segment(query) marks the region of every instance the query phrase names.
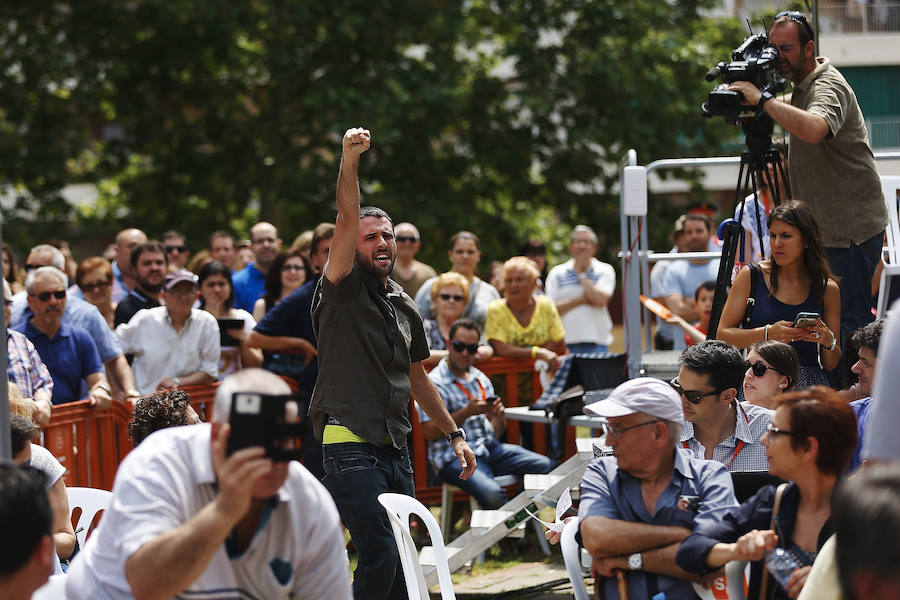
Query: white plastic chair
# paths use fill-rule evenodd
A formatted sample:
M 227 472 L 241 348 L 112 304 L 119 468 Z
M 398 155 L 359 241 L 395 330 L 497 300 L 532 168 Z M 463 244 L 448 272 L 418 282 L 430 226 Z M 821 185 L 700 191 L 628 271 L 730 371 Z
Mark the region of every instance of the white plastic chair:
M 77 540 L 81 548 L 84 549 L 87 537 L 90 532 L 90 528 L 96 514 L 107 509 L 114 495 L 107 490 L 83 487 L 68 487 L 66 491 L 71 515 L 76 507 L 82 508 L 78 521 L 74 525 Z
M 30 600 L 66 600 L 65 590 L 66 584 L 66 575 L 61 575 L 54 575 L 50 576 L 47 582 L 41 587 L 34 591 Z
M 589 600 L 584 580 L 581 561 L 581 552 L 575 536 L 578 531 L 578 518 L 571 520 L 565 524 L 561 534 L 560 544 L 562 553 L 567 571 L 573 590 L 574 596 L 576 600 Z
M 416 515 L 427 528 L 433 547 L 442 600 L 456 600 L 441 532 L 436 520 L 427 508 L 414 498 L 401 494 L 383 493 L 378 496 L 378 500 L 386 509 L 398 547 L 409 599 L 414 600 L 430 600 L 430 596 L 419 560 L 417 551 L 409 530 L 409 519 L 411 514 Z
M 882 176 L 881 180 L 883 193 L 888 212 L 889 222 L 886 228 L 886 245 L 883 250 L 882 259 L 883 268 L 880 279 L 879 294 L 877 306 L 879 317 L 883 318 L 888 308 L 888 295 L 889 289 L 888 280 L 894 277 L 900 277 L 900 216 L 898 216 L 898 190 L 900 190 L 900 176 Z

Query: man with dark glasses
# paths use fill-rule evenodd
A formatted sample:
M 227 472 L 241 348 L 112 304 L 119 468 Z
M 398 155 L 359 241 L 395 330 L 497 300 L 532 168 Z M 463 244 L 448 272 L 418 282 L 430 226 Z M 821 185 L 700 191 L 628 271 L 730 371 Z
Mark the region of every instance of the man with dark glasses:
M 691 582 L 695 578 L 673 563 L 679 543 L 698 525 L 718 522 L 737 507 L 730 475 L 720 463 L 695 457 L 678 444 L 684 421 L 681 400 L 669 384 L 659 379 L 643 377 L 630 380 L 617 387 L 607 399 L 585 406 L 585 413 L 607 417 L 606 444 L 613 448 L 614 457 L 603 457 L 591 463 L 584 473 L 578 519 L 584 546 L 593 557 L 593 566 L 599 576 L 596 585 L 602 585 L 606 600 L 619 599 L 616 571 L 624 571 L 630 599 L 663 596 L 667 598 L 696 598 Z
M 838 278 L 841 294 L 841 339 L 848 340 L 850 332 L 872 321 L 871 280 L 879 260 L 888 215 L 863 116 L 853 89 L 828 59 L 815 56 L 814 32 L 804 14 L 787 10 L 777 14 L 770 30 L 770 41 L 779 51 L 778 71 L 793 82 L 793 93 L 782 101 L 768 93 L 764 94 L 749 82 L 735 82 L 730 86 L 744 95 L 745 103 L 758 105 L 789 133 L 790 184 L 793 198 L 807 202 L 820 228 L 829 265 Z
M 495 394 L 490 379 L 482 372 L 473 366 L 481 337 L 480 327 L 471 319 L 459 319 L 451 327 L 449 334 L 448 354 L 429 374 L 454 421 L 466 432 L 466 439 L 478 459 L 478 468 L 468 480 L 459 479 L 458 462 L 452 450 L 444 441 L 445 437 L 424 411 L 419 409 L 420 420 L 428 445 L 428 458 L 441 480 L 462 489 L 474 497 L 482 509 L 496 509 L 507 502 L 505 490 L 494 481 L 494 476 L 507 475 L 542 474 L 554 469 L 556 462 L 547 457 L 513 444 L 501 443 L 497 436 L 502 435 L 506 428 L 503 403 Z
M 395 226 L 395 240 L 397 244 L 397 256 L 392 275 L 392 279 L 398 283 L 410 297 L 415 297 L 417 292 L 424 282 L 437 275 L 436 271 L 431 266 L 414 259 L 421 246 L 421 238 L 418 230 L 412 223 L 404 222 Z
M 759 441 L 774 413 L 766 408 L 737 401 L 737 394 L 742 385 L 747 365 L 737 348 L 723 342 L 710 340 L 689 347 L 682 353 L 680 374 L 669 383 L 680 396 L 686 423 L 680 437 L 680 446 L 691 451 L 695 457 L 716 460 L 724 464 L 731 471 L 767 471 L 768 465 L 765 448 Z
M 25 281 L 28 303 L 33 316 L 17 329 L 31 341 L 53 379 L 52 403 L 56 405 L 81 399 L 82 380 L 86 381 L 89 391 L 88 396 L 93 406 L 104 410 L 111 402 L 110 389 L 99 354 L 91 336 L 82 328 L 65 324 L 63 318 L 67 300 L 66 296 L 67 278 L 61 271 L 54 267 L 45 266 L 29 271 Z
M 170 230 L 163 233 L 161 237 L 168 260 L 169 270 L 173 271 L 184 268 L 190 257 L 190 251 L 187 244 L 185 235 L 175 230 Z

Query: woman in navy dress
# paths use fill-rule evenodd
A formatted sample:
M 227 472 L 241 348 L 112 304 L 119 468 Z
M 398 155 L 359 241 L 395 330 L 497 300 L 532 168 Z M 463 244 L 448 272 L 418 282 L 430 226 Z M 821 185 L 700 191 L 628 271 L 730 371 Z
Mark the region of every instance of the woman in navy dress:
M 798 353 L 800 366 L 796 389 L 804 389 L 814 385 L 831 385 L 827 373 L 838 365 L 841 355 L 839 335 L 840 327 L 840 294 L 838 285 L 827 264 L 818 225 L 806 205 L 795 200 L 776 207 L 769 219 L 770 257 L 755 266 L 746 266 L 738 273 L 723 310 L 717 338 L 742 349 L 762 340 L 775 340 L 790 344 Z M 816 313 L 820 317 L 808 327 L 794 327 L 794 320 L 800 312 Z M 747 303 L 753 298 L 752 309 Z

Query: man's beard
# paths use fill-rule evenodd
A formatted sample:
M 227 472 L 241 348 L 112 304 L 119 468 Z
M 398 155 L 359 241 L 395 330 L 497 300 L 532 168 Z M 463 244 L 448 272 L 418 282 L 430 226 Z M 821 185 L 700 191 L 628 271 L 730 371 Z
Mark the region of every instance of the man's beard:
M 137 283 L 138 287 L 145 291 L 153 294 L 157 294 L 161 292 L 163 286 L 164 280 L 161 280 L 159 283 L 155 284 L 150 283 L 145 280 L 139 279 L 138 278 Z
M 384 268 L 378 265 L 369 257 L 365 257 L 356 250 L 356 263 L 365 271 L 377 277 L 389 277 L 393 270 L 396 259 L 396 255 L 391 256 L 391 261 L 386 272 L 383 272 Z

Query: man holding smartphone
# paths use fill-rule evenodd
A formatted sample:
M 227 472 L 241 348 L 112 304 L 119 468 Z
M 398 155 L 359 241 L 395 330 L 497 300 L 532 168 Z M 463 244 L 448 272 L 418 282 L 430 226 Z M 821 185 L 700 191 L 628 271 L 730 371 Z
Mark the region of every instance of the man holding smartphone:
M 359 561 L 352 584 L 356 600 L 377 600 L 407 597 L 396 542 L 386 513 L 376 500 L 380 492 L 415 494 L 407 438 L 410 432 L 409 403 L 411 393 L 450 443 L 462 469 L 460 477 L 466 479 L 475 471 L 476 459 L 458 426 L 449 415 L 421 363 L 430 355 L 421 318 L 412 299 L 390 277 L 397 254 L 392 220 L 381 208 L 359 206 L 360 194 L 357 174 L 361 154 L 368 150 L 371 138 L 368 129 L 349 129 L 342 139 L 342 156 L 336 191 L 338 213 L 329 258 L 314 294 L 311 313 L 318 346 L 319 372 L 309 411 L 316 437 L 323 442 L 324 483 L 331 493 L 358 552 Z
M 216 393 L 212 423 L 165 428 L 150 435 L 125 458 L 116 475 L 113 491 L 115 498 L 83 551 L 74 560 L 67 576 L 67 597 L 73 600 L 100 598 L 241 598 L 348 599 L 351 592 L 343 537 L 333 501 L 320 483 L 300 463 L 268 459 L 262 446 L 248 447 L 226 453 L 230 436 L 242 437 L 229 421 L 235 396 L 247 391 L 260 396 L 262 402 L 277 401 L 270 396 L 290 394 L 289 386 L 273 374 L 257 369 L 246 369 L 224 379 Z
M 504 475 L 544 474 L 556 467 L 556 462 L 547 457 L 513 444 L 502 443 L 498 438 L 506 429 L 503 403 L 495 394 L 491 381 L 483 372 L 473 367 L 481 333 L 477 324 L 469 319 L 459 319 L 451 327 L 449 334 L 448 354 L 429 374 L 455 423 L 466 431 L 466 439 L 477 457 L 479 468 L 469 479 L 460 479 L 451 449 L 444 443 L 442 433 L 423 410 L 418 411 L 428 446 L 428 458 L 441 480 L 462 489 L 475 498 L 482 509 L 497 509 L 507 502 L 505 490 L 495 482 L 494 477 Z

